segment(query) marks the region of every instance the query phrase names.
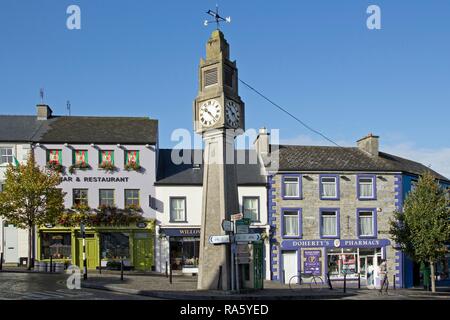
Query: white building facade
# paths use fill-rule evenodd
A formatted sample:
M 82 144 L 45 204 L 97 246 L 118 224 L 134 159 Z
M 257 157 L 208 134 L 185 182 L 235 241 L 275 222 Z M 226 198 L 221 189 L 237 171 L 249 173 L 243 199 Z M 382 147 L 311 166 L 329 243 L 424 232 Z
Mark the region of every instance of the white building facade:
M 160 149 L 158 176 L 155 185 L 156 199 L 155 203 L 156 215 L 155 261 L 156 271 L 164 273 L 171 268 L 173 272 L 192 274 L 198 273 L 202 203 L 202 167 L 188 164 L 176 165 L 171 162 L 170 155 L 173 150 L 165 149 Z M 238 165 L 238 189 L 240 210 L 246 218 L 251 218 L 250 228 L 252 233 L 268 234 L 269 228 L 267 221 L 267 191 L 264 177 L 260 176 L 258 164 L 248 165 Z M 265 278 L 270 280 L 270 261 L 265 254 L 264 267 Z M 269 242 L 264 239 L 264 251 L 269 252 Z
M 28 254 L 28 230 L 19 228 L 0 217 L 0 250 L 3 254 L 3 260 L 5 264 L 14 265 L 26 265 Z M 11 165 L 16 165 L 16 159 L 18 163 L 24 163 L 27 161 L 31 148 L 31 144 L 26 141 L 21 142 L 15 141 L 9 142 L 3 140 L 7 137 L 0 136 L 0 193 L 3 189 L 3 186 L 5 182 L 5 175 L 7 168 Z

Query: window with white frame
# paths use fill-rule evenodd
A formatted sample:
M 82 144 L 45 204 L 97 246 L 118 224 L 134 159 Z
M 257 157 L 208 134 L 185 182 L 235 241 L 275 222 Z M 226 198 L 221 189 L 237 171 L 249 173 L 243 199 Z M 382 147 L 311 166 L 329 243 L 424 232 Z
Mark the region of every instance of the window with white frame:
M 100 189 L 99 192 L 99 202 L 100 206 L 103 206 L 112 207 L 115 205 L 114 194 L 114 189 Z
M 140 205 L 140 194 L 139 196 L 140 190 L 138 189 L 125 189 L 125 206 L 126 208 L 135 207 L 139 207 Z
M 321 197 L 324 198 L 337 198 L 337 177 L 321 177 L 321 186 L 322 184 L 321 193 L 322 191 Z
M 13 149 L 8 147 L 1 147 L 0 150 L 0 164 L 4 164 L 7 163 L 9 164 L 13 163 Z
M 329 210 L 331 211 L 322 211 L 321 214 L 321 235 L 324 237 L 333 237 L 338 236 L 337 233 L 337 211 L 333 211 Z
M 359 229 L 359 236 L 374 236 L 374 215 L 373 211 L 359 211 L 358 217 Z
M 259 198 L 257 197 L 244 197 L 243 200 L 243 208 L 244 218 L 248 218 L 253 222 L 259 221 Z
M 173 222 L 185 222 L 186 220 L 186 198 L 182 197 L 171 197 L 170 200 L 170 221 Z
M 295 210 L 289 211 L 291 210 L 285 210 L 287 211 L 283 211 L 283 235 L 286 236 L 299 236 L 299 211 Z
M 297 198 L 300 196 L 299 181 L 300 178 L 298 176 L 296 177 L 285 176 L 283 180 L 284 186 L 284 197 L 288 197 Z
M 372 177 L 361 177 L 358 179 L 359 187 L 359 197 L 362 199 L 370 199 L 375 197 L 374 190 L 374 178 Z

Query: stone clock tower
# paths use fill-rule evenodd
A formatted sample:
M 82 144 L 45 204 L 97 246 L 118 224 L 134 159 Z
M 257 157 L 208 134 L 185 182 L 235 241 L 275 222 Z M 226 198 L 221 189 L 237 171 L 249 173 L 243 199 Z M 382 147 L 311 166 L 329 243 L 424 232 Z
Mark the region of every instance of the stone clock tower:
M 204 142 L 204 156 L 202 222 L 200 246 L 198 289 L 217 289 L 218 283 L 221 278 L 221 285 L 224 290 L 231 290 L 230 265 L 230 245 L 213 245 L 209 243 L 209 237 L 213 235 L 226 235 L 221 226 L 223 219 L 229 220 L 231 215 L 239 212 L 236 166 L 234 144 L 234 139 L 244 128 L 244 104 L 238 94 L 238 74 L 236 63 L 229 59 L 229 46 L 221 30 L 214 30 L 206 45 L 206 59 L 201 59 L 199 69 L 199 93 L 193 104 L 194 123 L 195 131 L 203 136 Z M 220 265 L 223 273 L 219 276 Z

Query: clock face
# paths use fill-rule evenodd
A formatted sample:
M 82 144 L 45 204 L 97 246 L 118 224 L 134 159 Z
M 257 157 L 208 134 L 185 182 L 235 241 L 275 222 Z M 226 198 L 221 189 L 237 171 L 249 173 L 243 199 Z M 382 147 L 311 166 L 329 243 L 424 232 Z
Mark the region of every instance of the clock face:
M 226 120 L 228 125 L 233 128 L 237 128 L 239 126 L 240 122 L 240 110 L 239 105 L 235 102 L 231 100 L 227 100 L 226 105 Z
M 218 101 L 217 101 L 213 99 L 205 102 L 201 105 L 199 112 L 199 119 L 203 126 L 207 127 L 211 127 L 219 121 L 222 111 L 221 105 L 220 105 Z

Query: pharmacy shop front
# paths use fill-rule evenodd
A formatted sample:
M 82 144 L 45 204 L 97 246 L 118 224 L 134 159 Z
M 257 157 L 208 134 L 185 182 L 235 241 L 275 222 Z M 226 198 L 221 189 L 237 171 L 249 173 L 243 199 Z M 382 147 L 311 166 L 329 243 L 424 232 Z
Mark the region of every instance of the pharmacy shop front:
M 321 239 L 319 240 L 284 240 L 281 245 L 281 256 L 279 260 L 281 273 L 281 281 L 288 284 L 292 277 L 301 274 L 306 274 L 320 276 L 325 280 L 328 274 L 332 281 L 339 281 L 343 280 L 345 274 L 348 281 L 357 280 L 360 276 L 361 285 L 370 288 L 374 288 L 378 287 L 380 282 L 379 271 L 379 267 L 382 259 L 386 259 L 386 248 L 391 244 L 389 240 L 385 239 L 363 239 L 347 240 L 335 239 L 325 240 Z

